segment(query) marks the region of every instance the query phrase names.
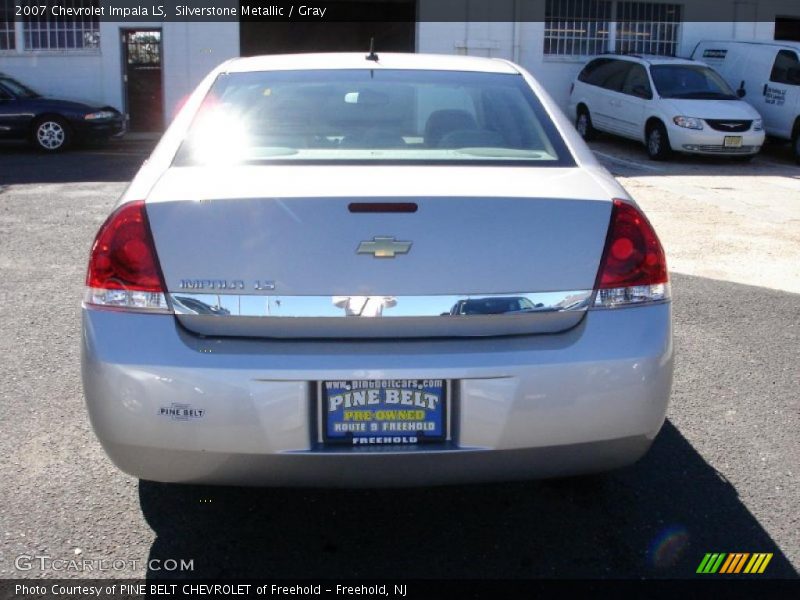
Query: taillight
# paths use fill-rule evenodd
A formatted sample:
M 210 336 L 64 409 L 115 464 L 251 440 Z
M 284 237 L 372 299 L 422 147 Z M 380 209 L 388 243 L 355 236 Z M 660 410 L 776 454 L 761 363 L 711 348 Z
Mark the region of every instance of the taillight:
M 665 300 L 670 297 L 669 279 L 664 251 L 654 230 L 644 215 L 634 206 L 622 200 L 614 199 L 610 225 L 595 287 L 597 291 L 595 303 L 595 307 L 612 307 Z
M 134 201 L 121 206 L 107 219 L 100 229 L 92 246 L 86 280 L 86 291 L 84 300 L 85 304 L 162 312 L 168 311 L 160 269 L 146 214 L 144 201 Z
M 570 84 L 569 93 L 570 97 L 571 96 L 574 90 L 574 82 Z

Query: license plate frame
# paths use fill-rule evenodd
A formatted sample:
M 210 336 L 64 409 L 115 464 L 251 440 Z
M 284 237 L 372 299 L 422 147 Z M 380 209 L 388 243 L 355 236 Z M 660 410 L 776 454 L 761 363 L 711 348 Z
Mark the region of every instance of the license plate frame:
M 325 380 L 318 381 L 316 398 L 318 443 L 328 446 L 374 447 L 379 446 L 400 446 L 411 448 L 433 443 L 444 443 L 451 440 L 452 380 L 437 378 L 420 379 L 381 379 Z M 337 384 L 350 384 L 352 393 L 377 389 L 381 400 L 373 404 L 356 405 L 354 398 L 349 409 L 344 400 L 332 413 L 330 397 L 347 391 Z M 344 422 L 344 410 L 356 411 L 362 413 L 353 423 L 363 423 L 364 431 L 332 431 L 334 424 Z M 385 392 L 389 389 L 422 393 L 411 398 L 411 403 L 388 403 Z M 382 430 L 383 424 L 409 424 L 400 426 L 410 427 L 419 422 L 433 422 L 434 431 Z M 386 418 L 376 419 L 376 412 L 404 411 L 403 418 Z M 439 396 L 435 411 L 431 411 L 424 394 L 435 392 Z M 410 418 L 409 413 L 421 411 L 425 414 L 422 419 Z M 367 419 L 362 416 L 367 412 L 371 412 L 371 418 Z M 438 382 L 439 386 L 424 385 L 432 382 Z M 414 405 L 415 401 L 422 402 L 425 406 Z M 375 423 L 377 431 L 371 429 Z
M 723 145 L 726 148 L 741 148 L 743 144 L 743 136 L 724 136 L 724 140 Z

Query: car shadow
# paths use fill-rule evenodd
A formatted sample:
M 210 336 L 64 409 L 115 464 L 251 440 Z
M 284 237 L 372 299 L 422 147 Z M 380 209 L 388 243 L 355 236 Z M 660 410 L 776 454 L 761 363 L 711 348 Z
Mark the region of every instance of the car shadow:
M 0 142 L 0 185 L 96 182 L 127 182 L 132 179 L 155 145 L 154 141 L 134 141 L 122 139 L 99 143 L 76 146 L 62 153 L 54 154 L 45 154 L 26 144 L 14 142 Z
M 139 487 L 141 510 L 156 535 L 148 556 L 154 560 L 148 577 L 270 577 L 497 578 L 692 577 L 706 552 L 774 552 L 764 577 L 797 577 L 795 569 L 749 507 L 753 507 L 773 531 L 790 531 L 796 502 L 791 497 L 796 383 L 789 370 L 797 338 L 797 294 L 699 277 L 672 274 L 675 321 L 676 378 L 669 418 L 646 457 L 630 467 L 598 477 L 533 482 L 384 490 L 271 489 L 165 485 L 142 481 Z M 194 571 L 168 572 L 157 569 L 166 559 L 194 560 Z M 712 466 L 723 468 L 745 489 L 747 505 L 739 498 L 736 488 Z
M 149 569 L 147 577 L 328 578 L 367 577 L 388 578 L 691 577 L 706 552 L 774 552 L 768 576 L 789 578 L 797 574 L 765 530 L 741 502 L 733 486 L 710 466 L 668 420 L 649 453 L 634 466 L 602 476 L 536 482 L 401 489 L 353 490 L 270 489 L 167 485 L 142 481 L 139 488 L 141 508 L 156 537 L 148 559 L 161 566 L 168 559 L 193 559 L 194 571 L 177 572 Z

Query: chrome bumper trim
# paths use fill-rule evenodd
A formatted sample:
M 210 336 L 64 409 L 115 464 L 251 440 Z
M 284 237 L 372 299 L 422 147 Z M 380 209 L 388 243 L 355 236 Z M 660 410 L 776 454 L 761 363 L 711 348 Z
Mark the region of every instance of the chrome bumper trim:
M 593 290 L 573 291 L 495 294 L 400 296 L 291 296 L 171 292 L 168 298 L 176 315 L 199 315 L 213 317 L 326 318 L 347 317 L 403 317 L 408 318 L 450 316 L 468 317 L 475 316 L 483 317 L 540 313 L 585 312 L 591 304 Z

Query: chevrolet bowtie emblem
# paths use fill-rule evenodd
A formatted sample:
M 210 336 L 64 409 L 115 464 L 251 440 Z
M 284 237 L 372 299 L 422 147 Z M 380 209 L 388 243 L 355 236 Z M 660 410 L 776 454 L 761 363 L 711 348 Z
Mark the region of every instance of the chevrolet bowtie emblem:
M 393 237 L 377 236 L 371 241 L 362 241 L 357 248 L 357 254 L 371 254 L 377 258 L 393 258 L 398 254 L 403 254 L 408 253 L 412 243 L 408 241 L 398 241 Z

